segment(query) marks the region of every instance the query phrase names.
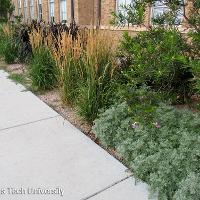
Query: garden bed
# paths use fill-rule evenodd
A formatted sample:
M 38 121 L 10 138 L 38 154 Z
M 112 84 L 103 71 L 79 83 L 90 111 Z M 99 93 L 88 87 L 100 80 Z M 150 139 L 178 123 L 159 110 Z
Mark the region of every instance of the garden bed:
M 23 57 L 26 67 L 11 64 L 7 69 L 11 73 L 10 78 L 25 85 L 33 91 L 36 95 L 92 139 L 125 164 L 133 173 L 136 178 L 145 182 L 150 185 L 153 192 L 158 194 L 158 200 L 178 200 L 199 199 L 200 167 L 199 169 L 200 147 L 199 135 L 200 129 L 199 97 L 200 91 L 200 70 L 198 36 L 198 31 L 188 35 L 190 42 L 175 28 L 156 27 L 144 32 L 139 33 L 136 37 L 132 37 L 126 32 L 118 45 L 113 45 L 112 37 L 101 31 L 93 30 L 63 29 L 60 24 L 47 26 L 34 24 L 26 28 L 22 27 L 20 34 L 20 43 L 16 43 L 18 37 L 12 33 L 13 29 L 5 26 L 3 30 L 7 46 L 0 42 L 3 47 L 4 60 L 10 63 L 14 61 L 21 62 Z M 14 27 L 15 32 L 20 30 Z

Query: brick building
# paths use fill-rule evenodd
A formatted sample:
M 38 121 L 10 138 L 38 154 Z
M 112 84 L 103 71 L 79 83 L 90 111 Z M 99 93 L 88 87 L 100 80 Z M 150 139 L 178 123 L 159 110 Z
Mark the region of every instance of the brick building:
M 108 29 L 115 30 L 115 27 L 110 26 L 111 12 L 120 10 L 121 9 L 120 5 L 124 4 L 128 4 L 133 0 L 13 0 L 14 5 L 15 9 L 14 15 L 22 15 L 24 21 L 28 21 L 32 19 L 43 20 L 49 22 L 53 21 L 58 22 L 70 22 L 73 16 L 79 26 L 90 26 L 94 27 L 98 26 L 103 29 Z M 152 7 L 150 6 L 146 8 L 146 17 L 145 22 L 148 26 L 151 22 L 152 15 L 155 15 L 161 13 L 167 9 L 167 7 L 159 3 Z M 138 30 L 144 30 L 146 27 L 131 27 L 130 29 L 137 31 Z M 187 14 L 187 11 L 191 1 L 188 1 L 188 5 L 184 8 Z M 127 29 L 127 27 L 121 27 L 116 30 L 122 30 Z M 180 16 L 180 20 L 182 20 L 181 15 Z M 70 3 L 75 2 L 72 4 Z

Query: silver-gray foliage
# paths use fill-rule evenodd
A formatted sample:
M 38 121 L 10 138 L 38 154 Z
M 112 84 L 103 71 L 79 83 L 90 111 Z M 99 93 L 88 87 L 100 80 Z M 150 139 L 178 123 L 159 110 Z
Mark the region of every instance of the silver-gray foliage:
M 199 114 L 195 114 L 187 110 L 179 110 L 170 106 L 162 105 L 159 106 L 154 114 L 154 123 L 148 121 L 145 123 L 135 122 L 134 118 L 131 118 L 131 111 L 126 103 L 122 103 L 109 109 L 100 115 L 99 119 L 95 120 L 94 131 L 103 143 L 116 149 L 123 157 L 126 163 L 133 172 L 135 177 L 146 182 L 151 186 L 152 192 L 158 193 L 159 200 L 195 200 L 200 199 L 200 177 L 200 118 Z

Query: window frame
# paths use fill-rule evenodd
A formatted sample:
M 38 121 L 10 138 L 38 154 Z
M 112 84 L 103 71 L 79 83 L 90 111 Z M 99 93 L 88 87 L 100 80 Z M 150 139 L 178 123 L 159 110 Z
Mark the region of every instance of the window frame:
M 27 20 L 28 18 L 28 0 L 24 0 L 24 19 Z
M 22 12 L 22 1 L 20 0 L 18 0 L 18 13 L 19 17 L 22 13 L 21 10 Z
M 34 0 L 30 0 L 29 2 L 30 4 L 29 5 L 30 15 L 30 19 L 34 19 L 34 2 L 35 4 Z
M 43 19 L 43 15 L 42 4 L 42 0 L 37 0 L 38 14 L 38 21 L 41 21 Z
M 50 22 L 54 22 L 55 20 L 55 0 L 49 0 L 49 20 Z
M 125 10 L 122 9 L 124 8 L 120 8 L 121 6 L 126 5 L 126 6 L 129 5 L 135 1 L 133 0 L 116 0 L 116 9 L 115 7 L 117 15 L 120 11 L 125 17 L 126 15 Z M 129 25 L 127 21 L 123 24 L 121 25 L 125 26 L 129 26 Z M 120 5 L 119 1 L 124 1 L 124 3 L 121 3 Z
M 183 5 L 181 11 L 182 9 L 182 14 L 179 15 L 181 16 L 177 18 L 181 20 L 179 21 L 181 22 L 173 24 L 177 26 L 183 25 L 182 24 L 184 19 L 183 15 L 184 13 L 184 6 Z M 154 14 L 155 6 L 151 5 L 150 13 L 151 11 L 150 16 L 150 22 L 153 26 L 153 19 L 155 15 Z M 161 6 L 157 6 L 156 9 L 160 7 L 167 9 L 165 10 L 169 10 L 169 8 L 165 5 L 159 5 Z M 183 4 L 186 2 L 183 0 Z M 162 12 L 163 13 L 166 11 Z
M 118 12 L 122 10 L 121 8 L 120 10 L 120 6 L 125 5 L 130 5 L 128 4 L 132 3 L 133 0 L 116 0 L 116 12 Z M 124 1 L 125 3 L 123 3 L 119 4 L 119 1 Z M 130 3 L 126 3 L 127 1 Z
M 67 21 L 67 0 L 61 0 L 59 1 L 60 3 L 60 22 L 62 23 L 66 23 Z M 63 11 L 62 2 L 65 1 L 65 12 Z M 62 17 L 65 15 L 65 19 Z M 64 12 L 65 14 L 63 14 Z

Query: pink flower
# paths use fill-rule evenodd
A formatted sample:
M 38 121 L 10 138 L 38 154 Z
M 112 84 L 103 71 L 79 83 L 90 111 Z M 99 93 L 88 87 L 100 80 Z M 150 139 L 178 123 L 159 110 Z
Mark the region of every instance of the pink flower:
M 155 122 L 157 123 L 153 123 L 156 128 L 161 128 L 161 126 L 159 122 Z
M 134 129 L 139 128 L 139 122 L 135 122 L 130 126 Z

